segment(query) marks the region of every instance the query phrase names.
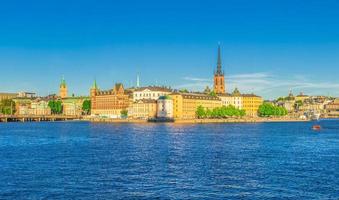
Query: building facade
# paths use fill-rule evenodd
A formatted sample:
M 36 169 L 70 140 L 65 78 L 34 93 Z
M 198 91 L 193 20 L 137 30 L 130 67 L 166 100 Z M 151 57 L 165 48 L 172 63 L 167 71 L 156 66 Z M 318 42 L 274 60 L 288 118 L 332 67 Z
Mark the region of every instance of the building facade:
M 174 93 L 169 96 L 172 98 L 173 102 L 173 117 L 176 119 L 195 119 L 196 117 L 196 113 L 198 106 L 202 106 L 207 109 L 213 110 L 215 108 L 223 106 L 221 100 L 217 97 L 209 96 L 211 95 L 192 93 Z
M 173 118 L 173 101 L 171 97 L 169 96 L 161 96 L 157 101 L 157 117 L 160 118 L 166 118 L 170 119 Z
M 157 100 L 159 97 L 164 96 L 165 96 L 171 93 L 171 89 L 163 87 L 150 86 L 148 87 L 144 87 L 138 88 L 133 91 L 133 100 L 134 102 L 140 100 L 144 99 L 148 99 Z
M 252 117 L 256 117 L 258 116 L 258 112 L 259 106 L 263 104 L 263 98 L 259 96 L 252 94 L 242 94 L 242 107 L 246 112 L 246 116 Z
M 120 118 L 121 116 L 121 111 L 126 110 L 128 109 L 129 105 L 129 96 L 125 91 L 123 85 L 120 83 L 115 84 L 114 88 L 110 90 L 104 91 L 100 91 L 95 83 L 91 89 L 90 91 L 91 107 L 91 114 L 95 116 L 99 116 L 113 118 Z
M 70 97 L 62 99 L 63 113 L 64 115 L 73 116 L 78 116 L 82 115 L 82 109 L 83 103 L 84 101 L 90 99 L 87 97 Z
M 221 60 L 221 55 L 220 44 L 218 47 L 218 56 L 217 65 L 217 69 L 214 74 L 214 92 L 218 94 L 225 94 L 226 90 L 225 81 L 224 72 L 222 71 Z
M 222 105 L 225 106 L 231 106 L 229 105 L 236 107 L 234 108 L 242 109 L 243 106 L 242 105 L 243 100 L 241 95 L 238 89 L 236 87 L 232 94 L 224 93 L 226 94 L 219 94 L 218 96 L 222 102 Z
M 157 113 L 157 101 L 152 99 L 141 99 L 143 100 L 138 100 L 135 102 L 133 102 L 132 107 L 131 113 L 129 113 L 129 117 L 131 117 L 134 119 L 148 119 L 155 118 Z
M 0 93 L 0 101 L 6 99 L 12 99 L 17 97 L 18 95 L 18 93 Z

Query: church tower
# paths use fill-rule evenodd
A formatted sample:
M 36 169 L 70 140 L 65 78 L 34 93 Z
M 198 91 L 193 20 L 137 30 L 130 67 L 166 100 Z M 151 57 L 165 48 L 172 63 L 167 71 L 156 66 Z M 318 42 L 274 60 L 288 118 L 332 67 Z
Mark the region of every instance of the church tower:
M 67 85 L 63 76 L 59 89 L 59 95 L 61 98 L 65 98 L 69 95 L 67 94 L 68 92 Z
M 218 47 L 218 56 L 217 65 L 217 69 L 214 73 L 214 92 L 218 94 L 224 94 L 226 90 L 225 86 L 225 82 L 224 73 L 222 70 L 221 61 L 221 55 L 220 44 Z
M 98 91 L 98 87 L 95 79 L 93 85 L 90 89 L 90 97 L 92 97 L 96 96 L 96 94 Z
M 90 89 L 90 93 L 91 105 L 91 109 L 96 109 L 96 96 L 99 91 L 99 89 L 97 85 L 96 81 L 95 79 L 93 85 Z

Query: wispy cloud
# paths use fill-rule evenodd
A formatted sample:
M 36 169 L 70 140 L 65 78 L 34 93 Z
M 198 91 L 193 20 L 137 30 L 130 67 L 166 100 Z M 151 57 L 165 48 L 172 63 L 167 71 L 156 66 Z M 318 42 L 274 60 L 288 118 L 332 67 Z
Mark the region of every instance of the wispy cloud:
M 258 73 L 240 74 L 235 74 L 226 76 L 226 85 L 228 92 L 231 92 L 235 87 L 239 88 L 242 92 L 247 93 L 256 93 L 265 97 L 266 98 L 273 98 L 285 95 L 291 90 L 296 93 L 302 91 L 306 93 L 313 94 L 321 94 L 326 95 L 329 93 L 335 96 L 339 96 L 339 83 L 328 82 L 328 81 L 313 80 L 304 75 L 294 75 L 290 77 L 283 78 L 274 74 L 266 72 L 256 72 Z M 190 77 L 183 77 L 184 83 L 174 87 L 181 89 L 183 88 L 194 91 L 199 91 L 203 90 L 206 86 L 213 87 L 213 81 L 211 78 L 199 77 Z

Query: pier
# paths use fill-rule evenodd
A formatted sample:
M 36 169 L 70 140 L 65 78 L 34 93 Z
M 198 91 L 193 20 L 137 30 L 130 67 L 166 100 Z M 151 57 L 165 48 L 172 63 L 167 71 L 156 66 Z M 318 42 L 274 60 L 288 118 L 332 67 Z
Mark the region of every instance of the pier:
M 50 121 L 66 121 L 80 119 L 80 117 L 79 116 L 53 115 L 0 115 L 0 122 L 31 122 Z

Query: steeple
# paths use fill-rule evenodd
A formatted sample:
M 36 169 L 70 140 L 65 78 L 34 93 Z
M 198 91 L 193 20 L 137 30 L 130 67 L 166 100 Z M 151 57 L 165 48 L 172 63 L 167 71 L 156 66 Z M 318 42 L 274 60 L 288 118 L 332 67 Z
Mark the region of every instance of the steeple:
M 60 88 L 66 88 L 67 87 L 64 76 L 62 76 L 61 85 L 60 83 Z
M 138 73 L 136 83 L 136 87 L 139 88 L 140 86 L 140 78 Z
M 214 92 L 218 94 L 224 94 L 226 92 L 225 81 L 224 72 L 223 74 L 221 63 L 221 53 L 220 42 L 218 45 L 218 54 L 217 65 L 217 69 L 214 74 Z
M 219 75 L 223 75 L 222 68 L 221 64 L 222 66 L 221 59 L 221 52 L 220 43 L 218 43 L 218 52 L 217 65 L 217 69 L 216 74 Z
M 93 89 L 98 89 L 97 83 L 95 78 L 94 80 L 94 82 L 92 88 Z

